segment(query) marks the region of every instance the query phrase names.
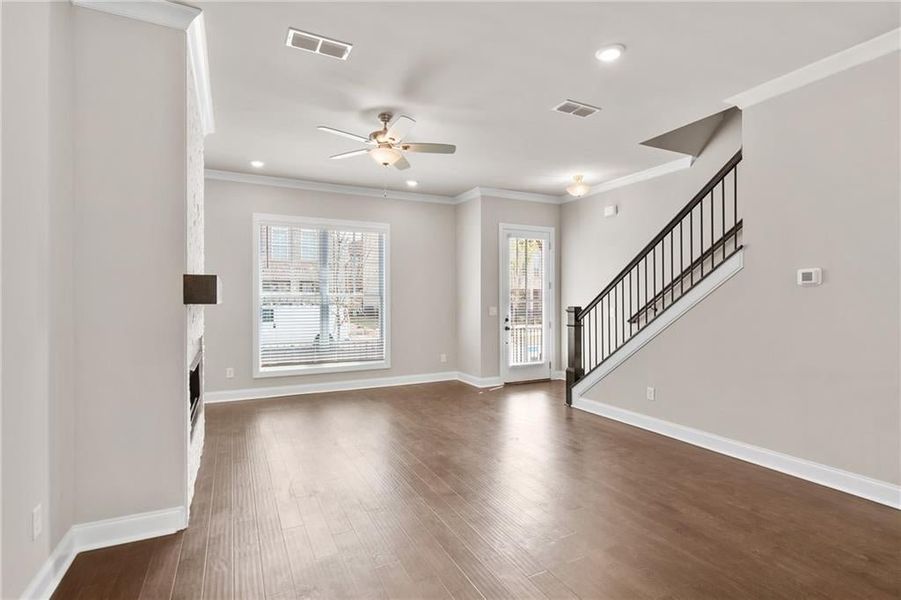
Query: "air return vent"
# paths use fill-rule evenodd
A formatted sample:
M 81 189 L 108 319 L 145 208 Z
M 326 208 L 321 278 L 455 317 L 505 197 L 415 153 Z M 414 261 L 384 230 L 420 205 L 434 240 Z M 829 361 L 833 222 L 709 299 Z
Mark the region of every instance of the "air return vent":
M 553 108 L 555 111 L 580 117 L 588 117 L 601 110 L 599 107 L 592 106 L 587 104 L 569 99 L 568 99 Z
M 292 28 L 289 28 L 286 41 L 287 46 L 327 56 L 341 60 L 346 60 L 352 49 L 352 45 L 347 43 Z

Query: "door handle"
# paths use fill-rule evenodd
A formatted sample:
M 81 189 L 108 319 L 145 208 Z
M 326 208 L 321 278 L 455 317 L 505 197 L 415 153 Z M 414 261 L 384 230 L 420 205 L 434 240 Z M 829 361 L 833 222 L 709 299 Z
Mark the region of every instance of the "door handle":
M 507 326 L 506 327 L 505 325 L 504 330 L 507 331 L 511 330 L 511 327 Z

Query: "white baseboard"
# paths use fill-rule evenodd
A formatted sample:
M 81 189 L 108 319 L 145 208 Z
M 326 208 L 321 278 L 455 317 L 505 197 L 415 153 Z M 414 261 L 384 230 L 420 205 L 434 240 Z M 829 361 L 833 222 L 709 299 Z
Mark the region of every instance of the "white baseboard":
M 456 375 L 456 379 L 471 386 L 479 388 L 486 388 L 499 386 L 503 386 L 504 384 L 503 380 L 498 376 L 490 377 L 479 377 L 463 372 L 458 372 Z
M 288 385 L 205 392 L 204 397 L 204 403 L 215 403 L 269 398 L 316 393 L 365 389 L 457 380 L 459 374 L 453 371 L 445 372 L 388 377 L 384 377 Z
M 26 588 L 21 597 L 25 600 L 44 600 L 50 598 L 77 554 L 84 551 L 152 538 L 173 533 L 186 527 L 186 512 L 184 507 L 171 508 L 93 522 L 78 524 L 71 527 L 61 540 Z
M 617 350 L 608 359 L 573 386 L 573 398 L 583 395 L 607 376 L 660 333 L 699 303 L 743 268 L 743 250 L 739 250 L 692 288 L 676 300 L 674 304 L 647 325 Z
M 727 438 L 700 430 L 666 421 L 582 397 L 574 397 L 573 407 L 653 432 L 732 457 L 879 503 L 897 509 L 901 509 L 901 486 L 857 474 Z
M 551 373 L 551 379 L 554 380 L 564 380 L 564 382 L 566 378 L 566 374 L 565 370 L 553 370 Z

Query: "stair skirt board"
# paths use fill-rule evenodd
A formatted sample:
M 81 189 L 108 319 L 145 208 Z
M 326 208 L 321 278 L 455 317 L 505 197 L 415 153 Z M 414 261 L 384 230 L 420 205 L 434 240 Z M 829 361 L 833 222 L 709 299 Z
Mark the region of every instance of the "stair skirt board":
M 901 510 L 901 486 L 850 472 L 713 434 L 592 400 L 579 397 L 573 399 L 573 407 L 597 415 L 608 418 L 760 466 L 875 502 Z
M 739 250 L 693 287 L 683 295 L 676 299 L 674 303 L 627 342 L 613 353 L 608 359 L 578 382 L 573 388 L 573 398 L 582 396 L 655 337 L 743 268 L 743 258 L 744 250 Z
M 90 550 L 122 544 L 172 534 L 187 527 L 185 507 L 175 507 L 98 521 L 73 525 L 62 538 L 26 588 L 21 597 L 27 600 L 42 600 L 50 598 L 78 553 Z

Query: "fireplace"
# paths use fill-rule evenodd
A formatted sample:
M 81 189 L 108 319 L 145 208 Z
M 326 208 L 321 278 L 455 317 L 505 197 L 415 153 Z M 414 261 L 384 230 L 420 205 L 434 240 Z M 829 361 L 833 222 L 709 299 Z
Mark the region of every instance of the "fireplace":
M 190 432 L 193 435 L 199 415 L 202 410 L 202 372 L 203 356 L 202 343 L 200 348 L 191 363 L 188 374 L 189 386 L 189 391 L 188 404 L 190 419 Z

